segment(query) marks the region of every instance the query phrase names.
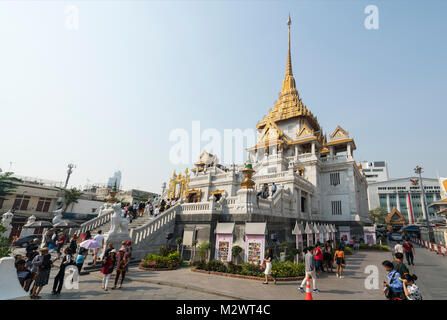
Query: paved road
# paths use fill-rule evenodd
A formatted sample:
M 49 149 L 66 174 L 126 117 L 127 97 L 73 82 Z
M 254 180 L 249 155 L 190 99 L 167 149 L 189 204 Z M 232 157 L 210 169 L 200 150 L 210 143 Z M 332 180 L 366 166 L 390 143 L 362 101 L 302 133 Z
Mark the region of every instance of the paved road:
M 414 260 L 415 266 L 410 266 L 410 273 L 416 274 L 418 278 L 416 282 L 420 289 L 424 300 L 429 300 L 436 299 L 447 300 L 447 256 L 439 255 L 425 248 L 415 245 L 415 258 Z
M 134 300 L 218 300 L 227 299 L 224 297 L 175 287 L 159 285 L 135 281 L 125 281 L 122 289 L 105 291 L 101 289 L 101 277 L 99 272 L 90 275 L 80 276 L 79 289 L 66 290 L 64 287 L 60 296 L 55 296 L 51 295 L 53 281 L 56 271 L 51 274 L 49 285 L 45 286 L 41 294 L 42 300 L 62 300 L 66 299 L 85 300 L 113 300 L 117 299 Z M 29 297 L 24 297 L 17 300 L 29 300 Z

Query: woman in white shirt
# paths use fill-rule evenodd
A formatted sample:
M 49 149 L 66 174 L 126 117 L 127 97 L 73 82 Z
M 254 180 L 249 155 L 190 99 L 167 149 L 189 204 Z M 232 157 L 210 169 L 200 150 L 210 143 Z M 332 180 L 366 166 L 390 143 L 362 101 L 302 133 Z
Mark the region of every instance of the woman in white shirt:
M 414 283 L 417 279 L 417 275 L 406 275 L 405 279 L 403 279 L 403 288 L 405 295 L 408 300 L 422 300 L 422 297 L 418 286 Z

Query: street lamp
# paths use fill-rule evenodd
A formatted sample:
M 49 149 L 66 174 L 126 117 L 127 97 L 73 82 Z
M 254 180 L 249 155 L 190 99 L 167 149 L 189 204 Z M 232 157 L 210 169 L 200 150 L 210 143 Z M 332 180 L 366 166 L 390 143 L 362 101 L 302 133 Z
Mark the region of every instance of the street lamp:
M 68 164 L 67 176 L 65 184 L 64 189 L 66 189 L 68 184 L 69 179 L 73 171 L 73 168 L 77 167 L 75 165 L 70 163 L 71 164 Z
M 426 200 L 424 187 L 423 185 L 421 173 L 423 172 L 422 167 L 418 166 L 416 166 L 415 170 L 414 168 L 415 173 L 419 175 L 419 182 L 421 190 L 422 202 L 423 205 L 422 206 L 423 213 L 425 216 L 427 226 L 429 235 L 429 241 L 431 241 L 431 229 L 428 215 L 428 211 L 426 205 Z

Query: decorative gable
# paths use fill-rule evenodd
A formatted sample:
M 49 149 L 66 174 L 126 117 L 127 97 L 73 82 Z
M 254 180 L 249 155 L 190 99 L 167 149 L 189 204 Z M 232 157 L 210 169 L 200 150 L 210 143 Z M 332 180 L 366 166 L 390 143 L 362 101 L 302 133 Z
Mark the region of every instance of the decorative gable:
M 347 138 L 349 137 L 349 133 L 339 126 L 337 126 L 337 127 L 331 135 L 330 138 L 331 140 Z
M 305 123 L 297 134 L 296 137 L 298 138 L 302 138 L 312 136 L 314 136 L 314 130 L 308 127 Z

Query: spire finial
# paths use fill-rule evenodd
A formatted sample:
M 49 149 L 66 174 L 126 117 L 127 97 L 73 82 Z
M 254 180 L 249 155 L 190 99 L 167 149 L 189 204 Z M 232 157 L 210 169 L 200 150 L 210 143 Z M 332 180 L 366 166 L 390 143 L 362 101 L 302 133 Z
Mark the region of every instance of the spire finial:
M 288 31 L 288 51 L 286 68 L 286 72 L 285 77 L 283 83 L 282 92 L 283 92 L 295 89 L 295 81 L 293 77 L 291 59 L 291 55 L 290 34 L 290 26 L 292 22 L 289 12 L 288 21 L 287 19 Z

